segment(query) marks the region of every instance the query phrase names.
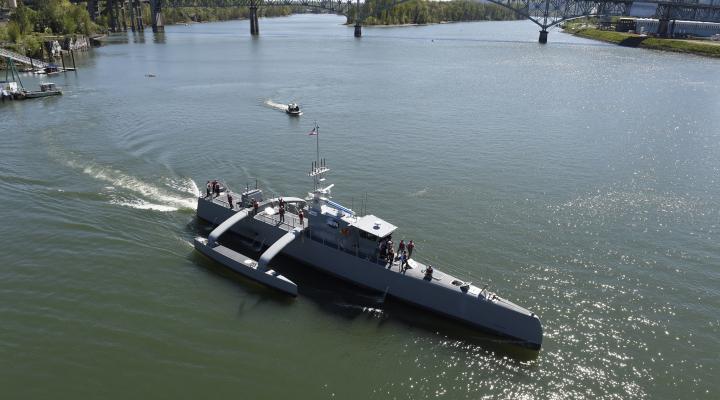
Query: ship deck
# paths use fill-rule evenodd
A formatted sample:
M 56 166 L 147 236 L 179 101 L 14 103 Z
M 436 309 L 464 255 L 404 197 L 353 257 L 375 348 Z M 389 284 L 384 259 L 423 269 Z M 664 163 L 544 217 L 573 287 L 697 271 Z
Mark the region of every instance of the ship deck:
M 403 271 L 399 259 L 389 263 L 372 254 L 357 253 L 353 250 L 340 247 L 334 242 L 326 241 L 312 233 L 312 229 L 307 229 L 303 233 L 306 237 L 329 247 L 366 260 L 381 266 L 391 271 L 404 275 L 409 278 L 427 281 L 428 284 L 439 285 L 453 291 L 462 292 L 460 286 L 466 283 L 462 280 L 441 271 L 434 266 L 431 280 L 427 280 L 425 273 L 428 265 L 413 258 L 407 261 L 410 267 Z M 297 214 L 287 211 L 283 222 L 280 221 L 277 204 L 269 200 L 261 203 L 257 215 L 252 216 L 253 219 L 274 226 L 287 232 L 301 225 Z M 519 312 L 531 315 L 530 311 L 495 294 L 471 284 L 465 294 L 469 296 L 488 298 L 492 301 L 503 303 L 506 307 L 514 309 Z M 212 199 L 213 203 L 229 208 L 226 193 L 222 193 L 221 195 Z M 233 210 L 238 211 L 243 208 L 233 203 Z M 232 198 L 240 198 L 239 194 L 231 192 Z M 307 225 L 307 219 L 303 222 Z M 268 212 L 271 207 L 271 213 Z

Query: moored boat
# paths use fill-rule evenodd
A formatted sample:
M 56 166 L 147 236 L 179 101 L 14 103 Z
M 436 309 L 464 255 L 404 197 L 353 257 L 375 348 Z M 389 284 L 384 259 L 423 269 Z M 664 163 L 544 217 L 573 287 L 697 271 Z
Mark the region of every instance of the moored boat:
M 62 90 L 58 89 L 54 83 L 46 82 L 40 84 L 40 91 L 30 91 L 24 90 L 19 93 L 19 99 L 27 99 L 45 97 L 51 96 L 62 95 Z

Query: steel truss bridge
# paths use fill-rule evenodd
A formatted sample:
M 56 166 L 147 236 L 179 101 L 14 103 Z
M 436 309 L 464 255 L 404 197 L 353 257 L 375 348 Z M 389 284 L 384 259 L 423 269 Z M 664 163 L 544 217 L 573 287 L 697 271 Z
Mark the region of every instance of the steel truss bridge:
M 371 9 L 363 0 L 89 0 L 88 7 L 93 18 L 97 17 L 99 10 L 107 15 L 111 31 L 127 30 L 129 18 L 131 29 L 143 29 L 142 4 L 147 2 L 150 6 L 153 32 L 162 31 L 164 26 L 162 12 L 163 8 L 209 7 L 213 8 L 228 7 L 240 7 L 247 8 L 251 35 L 259 35 L 258 9 L 265 7 L 287 6 L 323 10 L 348 17 L 355 22 L 355 36 L 360 38 L 363 20 L 372 15 L 377 15 L 396 6 L 413 0 L 395 0 L 377 5 Z M 509 9 L 535 23 L 541 28 L 539 42 L 547 43 L 548 29 L 565 21 L 586 17 L 628 16 L 634 2 L 619 0 L 484 0 Z M 648 0 L 641 2 L 657 5 L 654 17 L 660 20 L 659 35 L 666 35 L 669 21 L 678 20 L 720 22 L 720 0 Z
M 548 29 L 565 21 L 591 16 L 604 17 L 630 15 L 630 11 L 633 1 L 605 0 L 485 0 L 510 9 L 535 23 L 541 28 L 539 41 L 543 44 L 547 42 Z M 720 22 L 720 0 L 707 0 L 703 3 L 699 0 L 649 0 L 641 2 L 657 5 L 656 11 L 653 17 L 661 21 L 659 34 L 666 35 L 669 20 L 680 20 L 714 22 Z

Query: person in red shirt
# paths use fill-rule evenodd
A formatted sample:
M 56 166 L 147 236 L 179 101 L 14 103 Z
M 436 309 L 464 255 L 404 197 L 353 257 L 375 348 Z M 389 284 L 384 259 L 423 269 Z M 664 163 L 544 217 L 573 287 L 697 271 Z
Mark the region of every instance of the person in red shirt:
M 408 244 L 407 243 L 408 259 L 411 257 L 412 257 L 413 250 L 415 246 L 413 240 L 410 240 Z

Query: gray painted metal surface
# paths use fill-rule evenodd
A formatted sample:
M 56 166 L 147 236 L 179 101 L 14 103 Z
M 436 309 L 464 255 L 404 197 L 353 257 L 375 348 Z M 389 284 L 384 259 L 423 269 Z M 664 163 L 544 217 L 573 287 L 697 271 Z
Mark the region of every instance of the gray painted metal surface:
M 302 226 L 294 228 L 272 244 L 261 256 L 258 261 L 258 268 L 262 269 L 266 269 L 271 259 L 281 252 L 284 248 L 297 238 L 299 237 L 303 230 Z
M 285 293 L 293 296 L 297 296 L 297 285 L 293 282 L 271 269 L 259 269 L 256 261 L 227 247 L 219 245 L 215 246 L 210 246 L 205 238 L 195 238 L 194 243 L 195 249 L 210 258 L 224 265 L 246 277 L 257 282 Z
M 406 302 L 479 328 L 511 339 L 536 350 L 541 347 L 543 334 L 541 322 L 537 316 L 528 310 L 495 294 L 437 270 L 429 280 L 425 273 L 427 266 L 415 260 L 410 260 L 411 268 L 402 273 L 397 262 L 389 263 L 379 260 L 370 244 L 363 244 L 351 235 L 346 236 L 345 225 L 331 226 L 327 223 L 328 216 L 318 213 L 313 200 L 305 210 L 308 226 L 301 231 L 297 214 L 285 213 L 285 222 L 281 224 L 273 207 L 266 213 L 267 207 L 251 218 L 242 218 L 228 230 L 240 235 L 262 246 L 266 244 L 271 246 L 282 238 L 287 238 L 271 252 L 274 258 L 276 251 L 329 274 L 360 286 L 382 292 Z M 220 200 L 198 198 L 197 217 L 218 225 L 237 213 Z M 271 206 L 273 202 L 265 202 Z

